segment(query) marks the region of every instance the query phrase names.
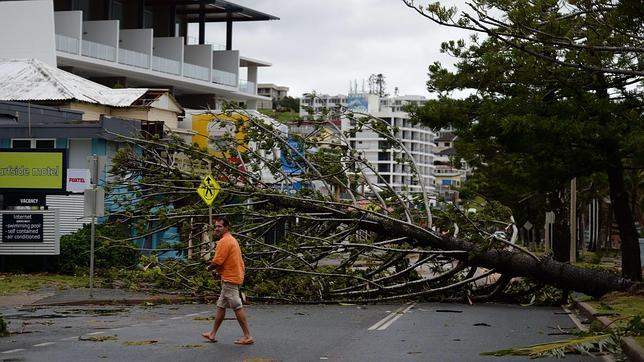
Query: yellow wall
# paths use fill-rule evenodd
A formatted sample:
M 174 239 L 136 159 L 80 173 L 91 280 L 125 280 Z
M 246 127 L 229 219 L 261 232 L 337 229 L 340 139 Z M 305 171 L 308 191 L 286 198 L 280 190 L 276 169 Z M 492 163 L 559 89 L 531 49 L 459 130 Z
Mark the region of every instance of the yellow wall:
M 248 118 L 239 114 L 230 114 L 232 115 L 204 113 L 205 114 L 196 114 L 192 115 L 192 130 L 197 133 L 192 137 L 192 142 L 197 144 L 202 148 L 206 149 L 216 157 L 226 157 L 224 158 L 238 157 L 238 152 L 231 150 L 222 152 L 211 144 L 213 136 L 216 136 L 217 133 L 224 133 L 227 129 L 234 130 L 234 137 L 237 143 L 237 151 L 242 153 L 247 151 L 247 146 L 246 133 L 243 124 L 248 122 Z M 219 126 L 224 124 L 224 128 Z

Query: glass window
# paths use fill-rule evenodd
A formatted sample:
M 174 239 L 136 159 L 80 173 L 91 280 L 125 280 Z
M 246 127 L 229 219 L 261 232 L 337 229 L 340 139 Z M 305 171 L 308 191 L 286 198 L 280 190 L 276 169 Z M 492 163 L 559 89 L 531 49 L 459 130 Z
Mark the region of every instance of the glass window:
M 15 139 L 13 140 L 12 141 L 12 148 L 27 149 L 31 148 L 31 140 L 21 140 Z
M 51 148 L 55 148 L 55 140 L 51 139 L 47 139 L 43 140 L 38 139 L 36 140 L 35 141 L 35 148 L 38 149 Z

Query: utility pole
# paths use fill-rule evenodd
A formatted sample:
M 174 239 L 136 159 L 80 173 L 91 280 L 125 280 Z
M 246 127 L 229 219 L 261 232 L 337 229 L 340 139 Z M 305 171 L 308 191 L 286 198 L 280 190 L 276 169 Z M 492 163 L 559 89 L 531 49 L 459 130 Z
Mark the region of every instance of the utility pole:
M 575 264 L 576 260 L 576 249 L 577 233 L 576 200 L 576 178 L 572 178 L 570 184 L 570 219 L 569 223 L 570 229 L 570 262 Z

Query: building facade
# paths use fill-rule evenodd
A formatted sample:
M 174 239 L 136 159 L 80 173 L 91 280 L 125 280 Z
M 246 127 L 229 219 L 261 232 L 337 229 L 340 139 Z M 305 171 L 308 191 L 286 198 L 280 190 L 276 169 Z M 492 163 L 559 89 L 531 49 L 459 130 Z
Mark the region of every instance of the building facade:
M 412 95 L 379 98 L 376 94 L 362 93 L 355 93 L 347 95 L 317 95 L 303 98 L 299 114 L 305 119 L 318 117 L 325 109 L 347 109 L 357 116 L 361 114 L 370 115 L 379 119 L 393 130 L 394 136 L 398 142 L 390 142 L 384 137 L 373 130 L 368 129 L 352 132 L 352 128 L 356 126 L 356 120 L 340 115 L 341 129 L 349 133 L 348 141 L 352 149 L 356 150 L 377 172 L 363 170 L 369 182 L 383 189 L 389 187 L 400 192 L 416 193 L 425 190 L 434 201 L 435 188 L 433 142 L 435 134 L 428 128 L 412 124 L 409 114 L 402 109 L 408 104 L 423 105 L 426 101 L 425 97 Z M 411 164 L 412 160 L 417 170 L 418 177 L 414 177 Z M 399 162 L 405 153 L 412 157 L 405 162 Z
M 288 94 L 289 88 L 284 86 L 279 86 L 274 84 L 268 83 L 260 83 L 257 87 L 257 91 L 258 95 L 265 97 L 270 98 L 270 101 L 266 100 L 258 101 L 257 106 L 258 109 L 274 109 L 274 103 L 279 100 L 285 98 Z
M 29 1 L 0 1 L 0 55 L 0 59 L 34 58 L 81 76 L 109 86 L 160 88 L 168 88 L 184 107 L 217 109 L 223 101 L 236 101 L 254 110 L 257 101 L 268 100 L 257 94 L 258 68 L 270 66 L 268 62 L 251 58 L 234 49 L 232 40 L 233 24 L 239 21 L 279 20 L 276 17 L 223 0 L 203 0 L 198 4 L 189 0 L 164 1 L 114 0 L 91 1 L 87 0 L 33 0 Z M 226 24 L 226 45 L 224 49 L 205 42 L 205 23 L 222 22 Z M 188 24 L 198 24 L 198 44 L 189 44 Z

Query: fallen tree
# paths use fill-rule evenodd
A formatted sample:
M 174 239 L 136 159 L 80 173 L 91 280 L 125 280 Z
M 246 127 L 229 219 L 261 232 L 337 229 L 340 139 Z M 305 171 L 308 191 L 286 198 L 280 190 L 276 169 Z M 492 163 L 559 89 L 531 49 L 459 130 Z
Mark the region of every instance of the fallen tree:
M 600 296 L 611 291 L 625 291 L 641 286 L 612 273 L 581 268 L 552 260 L 549 256 L 537 256 L 521 246 L 494 235 L 492 231 L 509 224 L 497 220 L 511 220 L 511 211 L 493 203 L 488 204 L 489 209 L 470 216 L 453 207 L 437 209 L 430 205 L 430 189 L 418 175 L 416 161 L 396 136 L 398 130 L 378 118 L 340 110 L 338 116 L 347 117 L 354 125 L 350 130 L 340 130 L 322 118 L 309 134 L 286 136 L 263 120 L 232 109 L 226 120 L 214 119 L 224 127 L 231 119 L 246 132 L 244 138 L 229 134 L 220 135 L 210 150 L 188 144 L 177 138 L 122 139 L 132 147 L 121 149 L 115 158 L 107 194 L 113 208 L 108 217 L 111 222 L 131 224 L 134 231 L 131 240 L 143 245 L 143 240 L 172 229 L 180 233 L 181 243 L 157 248 L 155 254 L 173 250 L 186 258 L 173 261 L 148 261 L 146 268 L 156 267 L 166 280 L 193 293 L 212 293 L 212 286 L 204 267 L 213 246 L 209 238 L 209 211 L 195 191 L 206 174 L 211 173 L 218 181 L 221 189 L 211 211 L 216 215 L 226 216 L 232 221 L 234 233 L 241 243 L 247 263 L 246 287 L 249 295 L 256 299 L 296 302 L 372 302 L 413 298 L 451 300 L 503 300 L 523 294 L 532 295 L 545 285 Z M 395 189 L 350 143 L 346 135 L 365 130 L 376 133 L 396 149 L 396 158 L 408 167 L 420 186 L 415 193 Z M 522 277 L 530 285 L 517 292 L 515 277 Z M 296 173 L 285 172 L 284 162 L 295 164 Z M 296 183 L 312 185 L 290 193 Z

